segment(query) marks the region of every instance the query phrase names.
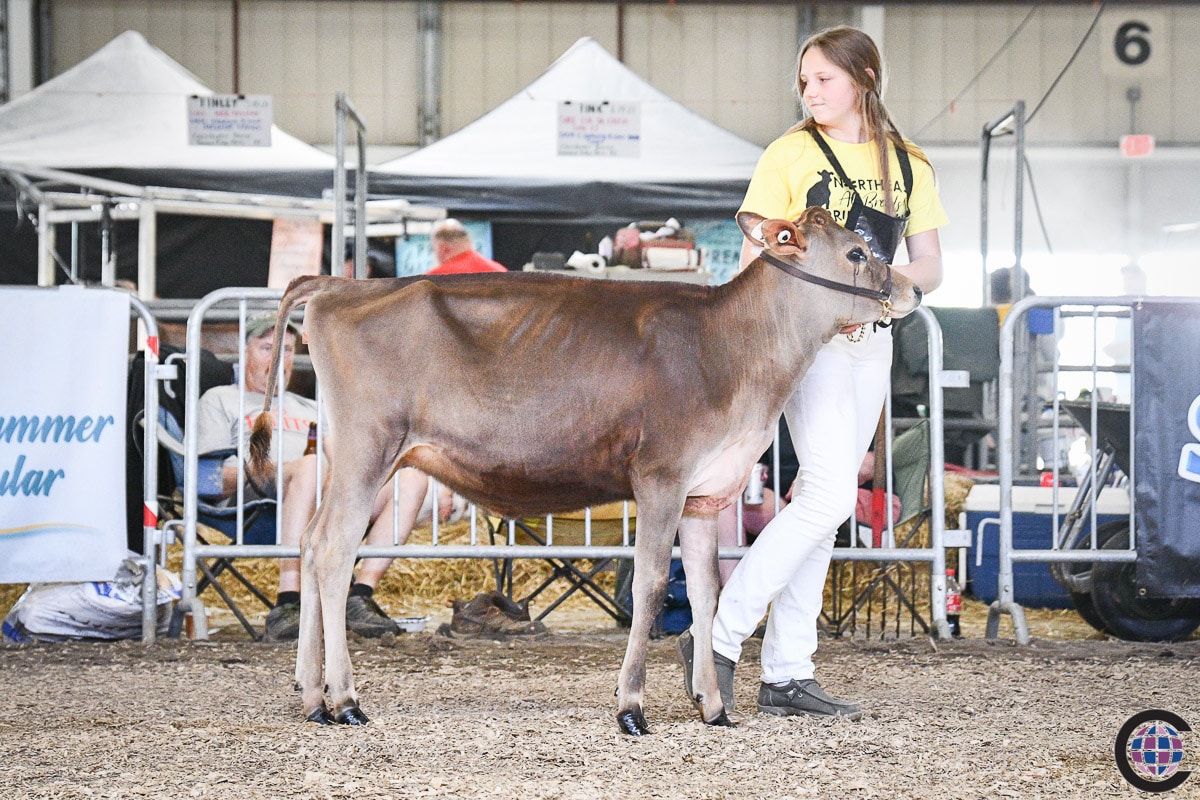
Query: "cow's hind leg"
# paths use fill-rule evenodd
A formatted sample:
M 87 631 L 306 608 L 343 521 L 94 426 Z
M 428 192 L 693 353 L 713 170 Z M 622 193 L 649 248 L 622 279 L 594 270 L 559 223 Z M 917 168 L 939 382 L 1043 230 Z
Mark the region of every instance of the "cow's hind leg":
M 314 528 L 307 555 L 312 559 L 319 594 L 325 658 L 325 692 L 335 722 L 361 726 L 369 721 L 360 708 L 356 694 L 348 649 L 345 619 L 347 593 L 350 585 L 357 548 L 369 523 L 374 498 L 387 473 L 384 469 L 363 469 L 361 461 L 352 464 L 345 454 L 339 453 L 343 461 L 336 461 L 318 525 Z
M 672 548 L 683 507 L 684 498 L 671 491 L 660 491 L 651 495 L 639 492 L 636 497 L 638 512 L 638 530 L 635 544 L 632 623 L 618 684 L 618 724 L 624 733 L 637 736 L 650 732 L 642 708 L 645 679 L 645 662 L 650 630 L 653 620 L 665 597 Z
M 301 611 L 296 670 L 296 682 L 302 697 L 303 713 L 308 721 L 323 724 L 331 724 L 334 720 L 325 703 L 322 675 L 323 650 L 322 621 L 319 586 L 311 543 L 316 528 L 320 526 L 323 532 L 326 524 L 323 519 L 328 508 L 328 504 L 322 504 L 307 527 L 301 539 Z
M 685 513 L 680 524 L 680 544 L 693 620 L 693 672 L 691 680 L 692 700 L 706 724 L 732 726 L 721 700 L 712 653 L 712 629 L 719 591 L 717 551 L 717 518 L 715 514 L 692 516 Z

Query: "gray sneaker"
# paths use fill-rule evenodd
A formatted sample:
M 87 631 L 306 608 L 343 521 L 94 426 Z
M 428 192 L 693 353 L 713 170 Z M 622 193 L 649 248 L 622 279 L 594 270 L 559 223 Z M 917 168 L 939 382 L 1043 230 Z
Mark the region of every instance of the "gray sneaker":
M 378 638 L 387 633 L 400 634 L 401 630 L 395 621 L 390 618 L 371 597 L 352 595 L 347 598 L 346 611 L 346 625 L 349 630 L 365 638 Z
M 862 710 L 858 705 L 834 697 L 824 692 L 814 678 L 805 680 L 792 680 L 782 684 L 761 683 L 758 696 L 758 710 L 762 713 L 779 716 L 802 715 L 825 717 L 839 717 L 856 720 L 862 716 Z
M 267 641 L 293 641 L 297 639 L 300 621 L 300 604 L 297 602 L 278 605 L 271 609 L 266 617 L 265 626 L 265 637 Z
M 727 713 L 736 710 L 734 691 L 734 675 L 736 664 L 728 658 L 718 653 L 713 652 L 719 690 L 723 705 Z M 677 644 L 679 656 L 685 670 L 684 685 L 686 696 L 694 703 L 695 695 L 692 688 L 692 680 L 694 656 L 694 639 L 688 629 L 679 635 Z

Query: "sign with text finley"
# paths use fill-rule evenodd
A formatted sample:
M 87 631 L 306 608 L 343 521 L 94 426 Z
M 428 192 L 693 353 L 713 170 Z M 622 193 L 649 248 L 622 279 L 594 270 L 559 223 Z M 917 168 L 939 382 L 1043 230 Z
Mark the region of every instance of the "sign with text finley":
M 188 145 L 211 146 L 243 146 L 270 147 L 273 118 L 272 98 L 268 95 L 217 95 L 201 96 L 193 95 L 188 98 Z

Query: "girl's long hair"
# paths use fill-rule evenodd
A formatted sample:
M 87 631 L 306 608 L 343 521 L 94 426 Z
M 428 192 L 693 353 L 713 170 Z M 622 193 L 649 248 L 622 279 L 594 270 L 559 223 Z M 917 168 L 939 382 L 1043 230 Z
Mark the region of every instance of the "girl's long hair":
M 905 142 L 883 103 L 881 97 L 885 83 L 881 56 L 873 40 L 861 30 L 846 26 L 839 26 L 816 33 L 804 42 L 798 54 L 796 69 L 796 89 L 803 104 L 805 85 L 800 68 L 805 54 L 815 47 L 831 62 L 849 75 L 857 90 L 858 110 L 868 137 L 876 146 L 887 214 L 895 214 L 887 144 L 929 163 L 923 152 Z M 792 127 L 789 131 L 808 130 L 819 127 L 811 114 Z

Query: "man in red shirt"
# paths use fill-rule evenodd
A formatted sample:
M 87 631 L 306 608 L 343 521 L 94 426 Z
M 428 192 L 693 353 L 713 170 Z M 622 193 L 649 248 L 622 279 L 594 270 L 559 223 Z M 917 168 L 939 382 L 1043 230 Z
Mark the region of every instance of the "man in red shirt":
M 438 264 L 426 274 L 453 274 L 487 272 L 503 272 L 508 271 L 504 266 L 483 256 L 476 251 L 467 231 L 460 221 L 452 218 L 447 218 L 434 224 L 431 236 L 431 242 L 434 256 Z

